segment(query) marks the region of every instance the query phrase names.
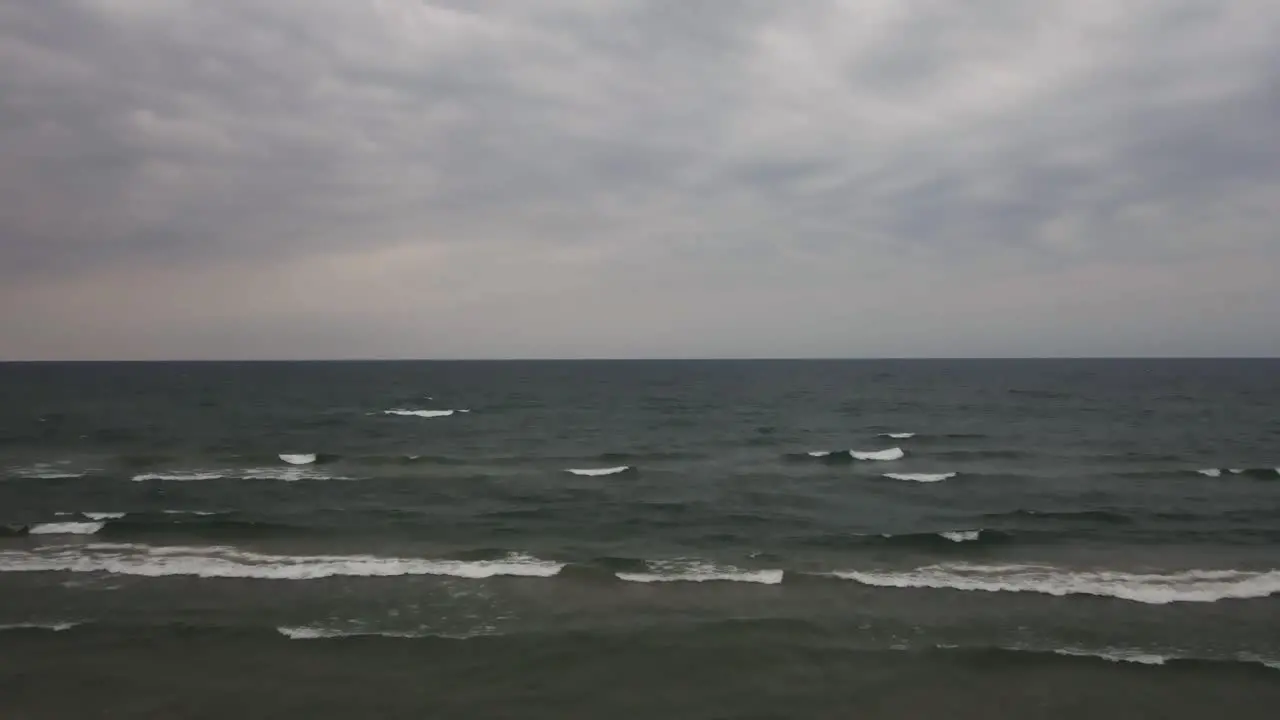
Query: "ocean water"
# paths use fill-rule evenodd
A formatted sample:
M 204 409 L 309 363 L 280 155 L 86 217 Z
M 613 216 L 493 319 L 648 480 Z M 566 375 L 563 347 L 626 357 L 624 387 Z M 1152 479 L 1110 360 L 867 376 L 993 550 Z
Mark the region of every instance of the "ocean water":
M 1268 360 L 427 362 L 0 364 L 0 715 L 7 717 L 458 717 L 798 718 L 803 717 L 1204 717 L 1271 717 L 1280 698 L 1280 363 Z

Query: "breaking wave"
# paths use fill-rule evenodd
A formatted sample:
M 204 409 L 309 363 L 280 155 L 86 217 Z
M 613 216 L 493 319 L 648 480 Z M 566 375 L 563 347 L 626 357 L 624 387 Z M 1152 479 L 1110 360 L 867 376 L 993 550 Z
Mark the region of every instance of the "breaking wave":
M 228 547 L 162 547 L 134 544 L 95 544 L 79 548 L 48 548 L 33 552 L 0 551 L 0 572 L 94 572 L 151 577 L 168 576 L 193 576 L 207 578 L 246 578 L 280 580 L 306 580 L 337 576 L 384 577 L 415 575 L 438 575 L 477 579 L 496 576 L 551 577 L 559 572 L 563 564 L 514 553 L 501 559 L 473 561 L 383 557 L 367 555 L 333 556 L 296 556 L 255 553 Z
M 1094 595 L 1150 604 L 1166 604 L 1178 602 L 1213 602 L 1226 599 L 1260 598 L 1280 593 L 1280 571 L 1190 570 L 1167 574 L 1137 574 L 1114 571 L 1074 571 L 1045 566 L 1021 565 L 1001 565 L 991 566 L 955 564 L 929 566 L 906 571 L 835 571 L 832 576 L 875 587 L 951 589 L 965 591 L 1006 592 L 1030 592 L 1056 596 L 1077 595 Z
M 570 468 L 565 471 L 575 475 L 584 476 L 603 476 L 624 473 L 632 470 L 634 467 L 627 465 L 604 468 Z
M 106 522 L 63 522 L 61 523 L 41 523 L 30 526 L 28 533 L 34 535 L 88 535 L 96 533 L 105 526 Z
M 303 465 L 315 463 L 317 459 L 317 455 L 313 453 L 311 454 L 280 454 L 278 457 L 285 462 L 294 465 Z
M 958 473 L 952 472 L 945 473 L 885 473 L 884 477 L 895 480 L 924 483 L 930 483 L 944 481 L 956 477 Z
M 872 461 L 891 461 L 901 459 L 905 456 L 905 452 L 900 448 L 896 447 L 878 451 L 864 451 L 850 450 L 849 453 L 855 460 Z
M 456 413 L 467 413 L 471 411 L 467 409 L 420 410 L 415 410 L 398 408 L 383 411 L 383 415 L 402 416 L 408 416 L 424 418 L 432 418 L 453 416 Z
M 671 561 L 648 561 L 644 572 L 620 572 L 614 573 L 619 579 L 630 582 L 648 583 L 671 582 L 741 582 L 773 585 L 783 582 L 784 571 L 779 569 L 746 570 L 730 566 L 720 566 L 701 561 L 691 560 L 673 560 Z
M 1195 471 L 1201 475 L 1216 478 L 1226 475 L 1238 475 L 1262 478 L 1270 478 L 1280 476 L 1280 467 L 1273 468 L 1269 467 L 1261 467 L 1259 468 L 1206 468 Z
M 879 437 L 883 437 L 893 439 L 907 439 L 915 437 L 917 433 L 909 432 L 888 432 L 879 434 Z

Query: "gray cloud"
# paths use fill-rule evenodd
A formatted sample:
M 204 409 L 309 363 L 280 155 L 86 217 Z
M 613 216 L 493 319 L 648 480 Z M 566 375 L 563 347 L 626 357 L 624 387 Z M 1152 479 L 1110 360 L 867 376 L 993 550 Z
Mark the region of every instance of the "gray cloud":
M 0 357 L 147 357 L 1280 354 L 1277 222 L 1280 218 L 1280 10 L 1249 1 L 1035 2 L 986 0 L 961 7 L 937 2 L 543 2 L 54 0 L 0 6 Z

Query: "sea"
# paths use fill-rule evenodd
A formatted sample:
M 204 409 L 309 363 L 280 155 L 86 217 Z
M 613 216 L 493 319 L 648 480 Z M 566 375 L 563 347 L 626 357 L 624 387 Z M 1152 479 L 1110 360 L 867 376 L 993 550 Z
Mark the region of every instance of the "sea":
M 4 718 L 708 718 L 1274 718 L 1280 703 L 1280 360 L 711 360 L 655 361 L 0 363 L 0 716 Z

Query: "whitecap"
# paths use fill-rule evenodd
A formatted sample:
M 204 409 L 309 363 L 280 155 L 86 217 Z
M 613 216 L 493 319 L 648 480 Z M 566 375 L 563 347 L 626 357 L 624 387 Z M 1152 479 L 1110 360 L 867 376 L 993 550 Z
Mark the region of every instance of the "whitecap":
M 92 520 L 104 520 L 119 519 L 125 517 L 127 513 L 123 512 L 84 512 L 82 515 Z
M 827 457 L 833 453 L 830 451 L 809 451 L 807 454 L 812 457 Z
M 886 473 L 883 477 L 896 480 L 913 482 L 928 483 L 939 482 L 956 477 L 957 473 L 952 472 L 946 473 Z
M 93 534 L 104 528 L 105 522 L 62 522 L 60 523 L 44 523 L 32 525 L 27 533 L 34 535 L 68 535 L 72 534 L 79 535 Z
M 956 543 L 979 540 L 981 535 L 982 530 L 972 530 L 968 531 L 948 531 L 937 533 L 942 537 Z
M 586 476 L 601 476 L 617 474 L 625 472 L 631 469 L 631 466 L 618 466 L 614 467 L 604 468 L 580 469 L 570 468 L 565 471 L 575 475 Z
M 461 413 L 469 412 L 469 410 L 455 410 L 451 409 L 443 410 L 419 410 L 397 409 L 383 411 L 383 414 L 397 416 L 409 416 L 425 418 L 447 417 L 452 415 L 456 412 Z
M 1046 566 L 1024 565 L 1006 565 L 990 566 L 955 564 L 928 566 L 906 571 L 835 571 L 832 576 L 878 587 L 951 589 L 966 591 L 1003 592 L 1030 592 L 1056 596 L 1077 595 L 1094 595 L 1150 604 L 1165 604 L 1179 602 L 1214 602 L 1219 600 L 1267 597 L 1280 592 L 1280 571 L 1208 570 L 1190 570 L 1167 574 L 1138 574 L 1115 571 L 1075 571 Z
M 281 460 L 292 465 L 302 465 L 315 463 L 317 459 L 317 454 L 283 454 L 277 455 Z
M 212 516 L 220 513 L 212 511 L 179 510 L 171 509 L 167 509 L 162 511 L 163 514 L 178 515 L 182 515 L 187 514 L 199 516 Z
M 282 580 L 304 580 L 340 576 L 363 577 L 385 577 L 415 575 L 432 575 L 476 579 L 498 576 L 551 577 L 560 571 L 564 564 L 514 553 L 500 560 L 468 561 L 459 560 L 383 557 L 368 555 L 308 556 L 276 555 L 244 551 L 229 547 L 164 547 L 130 544 L 95 544 L 79 548 L 45 548 L 34 551 L 0 551 L 0 572 L 96 572 L 149 577 L 172 576 L 193 576 L 207 578 L 244 578 Z
M 1197 471 L 1200 474 L 1210 477 L 1216 478 L 1222 476 L 1222 470 L 1215 468 L 1208 468 L 1206 469 L 1201 469 Z
M 628 572 L 615 573 L 618 578 L 625 581 L 644 583 L 675 582 L 740 582 L 772 585 L 782 583 L 784 572 L 780 569 L 746 570 L 730 566 L 721 566 L 699 561 L 676 560 L 674 561 L 653 561 L 646 563 L 651 571 L 642 573 Z
M 878 451 L 864 451 L 850 450 L 849 453 L 854 459 L 868 461 L 891 461 L 903 458 L 905 454 L 901 448 L 896 447 Z
M 887 433 L 882 433 L 878 436 L 894 439 L 907 439 L 915 437 L 916 433 L 910 432 L 891 432 Z

